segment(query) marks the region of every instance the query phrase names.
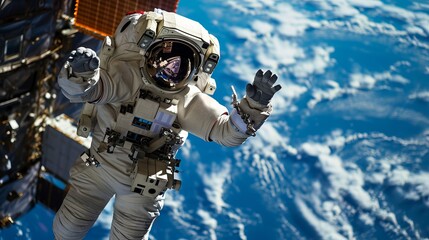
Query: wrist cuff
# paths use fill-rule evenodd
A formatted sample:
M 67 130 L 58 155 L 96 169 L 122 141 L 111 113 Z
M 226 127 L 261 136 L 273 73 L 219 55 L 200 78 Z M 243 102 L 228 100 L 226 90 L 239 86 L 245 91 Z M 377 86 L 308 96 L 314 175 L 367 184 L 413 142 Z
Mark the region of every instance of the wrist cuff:
M 230 116 L 231 121 L 234 126 L 235 126 L 238 131 L 244 134 L 246 134 L 247 130 L 247 126 L 246 124 L 238 113 L 236 109 L 234 108 L 231 113 Z

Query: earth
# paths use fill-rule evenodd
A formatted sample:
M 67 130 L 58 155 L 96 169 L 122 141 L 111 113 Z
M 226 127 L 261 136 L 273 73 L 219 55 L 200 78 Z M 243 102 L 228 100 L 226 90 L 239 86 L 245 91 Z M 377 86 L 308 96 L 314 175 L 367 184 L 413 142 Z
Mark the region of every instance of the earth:
M 198 21 L 220 40 L 221 48 L 221 60 L 213 76 L 217 82 L 216 99 L 231 109 L 231 84 L 242 97 L 245 93 L 245 85 L 250 82 L 258 69 L 271 70 L 279 76 L 278 81 L 283 87 L 273 99 L 274 112 L 255 137 L 251 137 L 241 147 L 227 148 L 191 136 L 178 156 L 182 161 L 181 168 L 182 190 L 168 193 L 162 214 L 156 221 L 151 232 L 151 239 L 405 239 L 429 239 L 429 93 L 429 2 L 425 0 L 300 0 L 284 1 L 264 0 L 222 1 L 206 0 L 200 1 L 180 0 L 177 13 Z M 38 204 L 31 212 L 20 218 L 14 226 L 0 232 L 0 239 L 53 239 L 51 224 L 55 214 Z M 108 239 L 112 212 L 111 200 L 85 239 Z

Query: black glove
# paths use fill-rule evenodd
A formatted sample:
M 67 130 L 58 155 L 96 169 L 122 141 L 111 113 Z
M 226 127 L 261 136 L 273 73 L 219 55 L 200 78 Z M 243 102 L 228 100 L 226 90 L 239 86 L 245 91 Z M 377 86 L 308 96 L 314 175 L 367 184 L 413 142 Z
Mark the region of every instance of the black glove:
M 274 83 L 276 82 L 278 78 L 276 74 L 274 74 L 269 70 L 264 73 L 260 68 L 255 75 L 254 79 L 253 84 L 247 84 L 246 89 L 246 95 L 251 98 L 255 101 L 263 105 L 267 106 L 275 93 L 281 89 L 281 85 L 277 85 L 273 87 Z
M 100 66 L 100 60 L 97 55 L 92 49 L 83 47 L 80 47 L 75 50 L 72 51 L 71 54 L 68 59 L 68 63 L 71 68 L 71 73 L 73 74 L 94 71 Z

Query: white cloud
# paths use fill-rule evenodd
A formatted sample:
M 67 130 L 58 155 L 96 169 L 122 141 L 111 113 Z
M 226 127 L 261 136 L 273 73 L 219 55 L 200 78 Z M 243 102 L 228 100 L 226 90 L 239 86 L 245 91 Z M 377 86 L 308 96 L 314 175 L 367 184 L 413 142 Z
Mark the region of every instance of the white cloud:
M 388 183 L 391 185 L 398 186 L 404 186 L 408 179 L 410 175 L 410 173 L 409 171 L 402 168 L 399 168 L 395 169 L 389 173 Z
M 392 17 L 392 18 L 404 21 L 405 22 L 411 22 L 416 18 L 415 13 L 412 12 L 407 10 L 406 9 L 391 5 L 384 5 L 382 9 L 383 11 L 382 13 L 386 16 Z
M 364 143 L 370 144 L 372 139 L 383 139 L 383 141 L 392 141 L 405 146 L 412 144 L 424 144 L 413 141 L 406 141 L 393 137 L 387 137 L 381 134 L 356 134 L 344 137 L 340 131 L 334 131 L 332 135 L 326 139 L 325 143 L 308 142 L 301 145 L 301 152 L 318 158 L 316 165 L 326 177 L 329 183 L 322 186 L 322 182 L 314 182 L 310 196 L 305 196 L 306 203 L 302 200 L 298 207 L 305 218 L 312 226 L 316 224 L 326 226 L 330 233 L 315 227 L 316 231 L 320 234 L 329 234 L 334 231 L 348 238 L 353 238 L 353 228 L 341 212 L 354 212 L 364 224 L 371 226 L 380 220 L 396 233 L 407 237 L 408 233 L 401 231 L 402 227 L 398 222 L 395 214 L 379 204 L 379 200 L 364 188 L 366 181 L 382 185 L 387 183 L 392 186 L 396 186 L 405 199 L 416 201 L 423 201 L 429 208 L 429 201 L 427 201 L 429 194 L 429 172 L 412 173 L 407 170 L 397 166 L 409 161 L 396 155 L 385 159 L 376 159 L 368 156 L 368 166 L 378 166 L 378 169 L 365 169 L 365 173 L 355 163 L 348 161 L 344 163 L 340 157 L 333 151 L 332 146 L 341 148 L 347 143 L 354 142 L 359 139 Z M 328 195 L 326 201 L 321 195 Z M 350 209 L 353 205 L 357 206 Z
M 257 139 L 252 139 L 251 143 L 253 147 L 263 152 L 265 148 L 265 150 L 268 155 L 271 151 L 272 153 L 272 148 L 276 146 L 283 146 L 285 141 L 285 137 L 282 133 L 281 135 L 282 130 L 277 129 L 275 125 L 272 122 L 268 121 L 264 123 L 264 124 L 258 132 L 258 140 L 256 141 L 252 141 Z M 270 145 L 269 149 L 267 146 Z
M 338 233 L 336 227 L 328 222 L 321 219 L 315 214 L 313 212 L 306 204 L 301 198 L 297 197 L 295 199 L 295 204 L 296 204 L 299 211 L 305 219 L 314 229 L 319 235 L 321 238 L 328 239 L 336 240 L 339 239 L 346 239 L 345 237 Z
M 256 33 L 253 31 L 247 28 L 239 27 L 234 27 L 234 26 L 229 29 L 235 36 L 236 37 L 240 39 L 246 39 L 244 40 L 255 41 L 253 40 L 257 39 L 256 37 Z
M 429 208 L 429 173 L 425 172 L 413 173 L 406 169 L 402 167 L 398 167 L 392 171 L 387 174 L 387 181 L 389 185 L 399 187 L 401 190 L 403 195 L 405 199 L 416 201 L 423 200 L 427 207 Z
M 409 38 L 408 34 L 414 35 L 429 36 L 429 15 L 423 12 L 415 12 L 399 7 L 382 3 L 381 1 L 346 0 L 333 0 L 331 1 L 311 1 L 316 6 L 326 15 L 332 15 L 341 18 L 334 20 L 323 20 L 320 22 L 322 28 L 329 28 L 345 30 L 360 34 L 370 34 L 374 35 L 381 34 L 391 36 L 403 36 L 404 38 L 398 40 L 410 43 L 417 46 L 423 47 L 426 45 L 418 40 L 413 38 Z M 393 25 L 385 22 L 378 22 L 381 20 L 371 20 L 364 12 L 360 12 L 357 8 L 368 8 L 377 9 L 379 14 L 377 15 L 390 19 L 394 19 L 399 21 L 402 23 Z
M 419 34 L 423 36 L 428 36 L 429 34 L 429 15 L 420 13 L 415 16 L 417 16 L 417 20 L 413 23 L 412 24 L 412 25 L 416 25 L 416 27 L 418 27 L 424 30 L 425 34 Z
M 275 161 L 279 161 L 276 154 L 275 154 L 274 150 L 278 147 L 283 149 L 288 148 L 287 144 L 289 141 L 288 137 L 283 134 L 288 129 L 285 129 L 284 123 L 280 121 L 278 122 L 266 121 L 258 131 L 256 138 L 249 139 L 245 145 L 251 149 L 253 154 L 254 152 L 265 157 L 271 158 Z
M 183 158 L 190 159 L 191 157 L 192 150 L 191 152 L 192 145 L 190 140 L 188 138 L 180 149 L 181 154 L 185 157 Z
M 200 209 L 198 209 L 197 213 L 202 219 L 204 224 L 213 229 L 215 229 L 217 226 L 217 221 L 213 218 L 210 215 L 210 213 L 204 210 Z
M 365 225 L 372 226 L 374 225 L 375 220 L 371 215 L 366 213 L 363 213 L 359 215 L 359 218 Z
M 412 9 L 417 10 L 421 10 L 421 11 L 425 10 L 429 10 L 429 4 L 423 3 L 419 3 L 413 2 Z
M 297 62 L 297 60 L 305 57 L 304 50 L 295 43 L 282 39 L 277 36 L 267 37 L 261 39 L 256 43 L 249 40 L 244 43 L 238 50 L 235 45 L 227 45 L 228 51 L 230 52 L 234 52 L 233 57 L 235 59 L 228 59 L 225 61 L 228 66 L 225 70 L 229 71 L 241 80 L 248 82 L 253 81 L 254 75 L 259 67 L 265 70 L 269 69 L 276 73 L 281 72 L 281 69 Z M 257 64 L 253 63 L 256 59 Z M 282 48 L 282 51 L 277 50 Z M 235 32 L 237 34 L 244 34 Z
M 191 233 L 194 232 L 197 227 L 193 224 L 191 222 L 194 217 L 190 215 L 189 211 L 186 211 L 184 208 L 185 197 L 178 192 L 176 191 L 169 191 L 166 195 L 166 197 L 164 203 L 164 207 L 166 207 L 171 209 L 171 214 L 168 215 L 173 218 L 174 222 L 178 224 L 181 228 L 186 229 L 186 231 Z
M 253 65 L 249 60 L 244 58 L 241 54 L 243 54 L 243 53 L 242 49 L 237 51 L 239 52 L 235 57 L 235 59 L 226 59 L 224 63 L 228 66 L 225 70 L 230 74 L 240 80 L 247 82 L 252 82 L 254 78 L 256 72 L 258 68 Z
M 263 66 L 267 68 L 273 69 L 277 69 L 281 66 L 287 66 L 296 63 L 297 59 L 305 58 L 304 50 L 295 43 L 288 41 L 278 37 L 273 37 L 264 39 L 264 45 L 260 48 L 255 48 L 254 50 L 256 53 L 256 60 Z M 249 46 L 250 50 L 253 46 Z M 279 49 L 283 49 L 280 52 Z
M 401 75 L 393 74 L 390 72 L 383 72 L 379 73 L 375 73 L 374 75 L 374 78 L 378 81 L 387 81 L 399 83 L 404 85 L 409 83 L 410 81 L 402 76 Z
M 265 34 L 271 32 L 289 37 L 301 36 L 305 33 L 307 29 L 313 28 L 317 28 L 321 25 L 316 21 L 312 20 L 302 13 L 294 9 L 290 4 L 286 3 L 278 2 L 274 0 L 266 1 L 261 1 L 257 0 L 255 1 L 227 1 L 226 4 L 237 11 L 250 15 L 258 15 L 260 17 L 250 23 L 253 29 L 260 34 Z M 269 24 L 260 20 L 262 18 L 267 18 L 270 22 Z M 272 22 L 273 19 L 277 25 L 274 29 Z
M 384 4 L 381 1 L 377 0 L 348 0 L 348 2 L 352 5 L 356 7 L 369 8 L 373 8 L 382 6 Z
M 319 161 L 318 164 L 322 172 L 326 175 L 329 180 L 330 186 L 327 190 L 328 195 L 335 199 L 342 199 L 344 192 L 353 199 L 357 205 L 364 209 L 370 209 L 374 207 L 374 203 L 368 193 L 363 189 L 364 181 L 363 173 L 355 166 L 353 165 L 354 171 L 346 171 L 341 159 L 339 156 L 331 154 L 331 150 L 328 145 L 314 142 L 306 142 L 301 145 L 302 151 L 311 156 L 317 157 Z
M 424 91 L 420 92 L 414 93 L 409 96 L 409 99 L 416 100 L 420 100 L 425 102 L 429 102 L 429 91 Z
M 326 14 L 327 13 L 337 17 L 347 17 L 354 16 L 359 14 L 359 11 L 351 4 L 346 0 L 334 0 L 326 1 L 310 0 L 311 4 L 312 3 L 320 9 Z
M 354 120 L 363 121 L 369 118 L 392 119 L 396 121 L 401 121 L 405 124 L 412 124 L 416 126 L 429 126 L 429 117 L 425 114 L 418 111 L 403 107 L 400 103 L 401 100 L 394 96 L 390 96 L 383 98 L 374 98 L 375 95 L 367 94 L 362 94 L 355 97 L 340 101 L 335 102 L 335 104 L 329 105 L 331 111 L 337 113 L 347 120 Z M 361 114 L 353 114 L 358 111 Z
M 412 64 L 408 61 L 398 61 L 396 62 L 392 65 L 391 65 L 389 69 L 391 73 L 392 72 L 399 71 L 397 70 L 401 67 L 409 68 L 411 65 Z
M 404 25 L 402 27 L 410 34 L 416 34 L 424 36 L 428 36 L 429 32 L 429 15 L 425 13 L 412 11 L 396 6 L 390 5 L 380 5 L 380 11 L 382 16 L 395 19 L 403 22 Z
M 321 27 L 319 23 L 310 19 L 305 15 L 295 10 L 290 4 L 284 3 L 278 3 L 274 11 L 269 14 L 270 17 L 280 23 L 276 29 L 280 35 L 291 37 L 301 36 L 305 33 L 307 29 L 312 28 L 316 28 Z
M 305 142 L 307 143 L 303 143 L 301 146 L 302 151 L 306 153 L 306 154 L 310 156 L 317 157 L 320 155 L 329 155 L 331 152 L 330 148 L 327 146 L 322 144 L 311 142 Z
M 377 82 L 381 81 L 394 82 L 405 85 L 409 83 L 410 81 L 402 76 L 400 75 L 390 73 L 392 72 L 385 71 L 385 72 L 369 74 L 355 73 L 351 74 L 350 77 L 350 86 L 353 88 L 360 89 L 369 90 L 374 88 Z
M 208 172 L 204 171 L 204 166 L 200 165 L 198 166 L 199 172 L 205 185 L 204 191 L 206 195 L 208 200 L 216 210 L 217 213 L 221 213 L 222 209 L 228 206 L 223 200 L 224 190 L 226 181 L 230 180 L 230 176 L 231 166 L 230 162 L 223 162 L 221 166 L 217 166 L 213 165 L 210 169 L 212 171 Z
M 245 0 L 241 1 L 227 0 L 229 1 L 225 1 L 225 3 L 228 7 L 233 9 L 236 11 L 241 12 L 245 14 L 255 14 L 256 11 L 257 13 L 257 9 L 259 9 L 263 8 L 263 6 L 265 6 L 262 1 L 254 0 Z
M 307 87 L 290 82 L 284 82 L 284 79 L 279 80 L 281 81 L 282 89 L 278 92 L 277 92 L 275 96 L 272 100 L 273 110 L 273 115 L 280 115 L 285 113 L 286 112 L 294 112 L 298 110 L 298 107 L 294 105 L 294 101 L 300 97 L 303 94 L 308 91 Z
M 334 15 L 338 17 L 346 17 L 355 16 L 359 14 L 359 12 L 357 9 L 346 3 L 340 3 L 338 0 L 338 5 L 336 5 L 334 10 L 333 11 Z
M 371 89 L 374 87 L 377 80 L 372 76 L 370 75 L 358 73 L 357 73 L 350 75 L 350 86 L 354 88 L 363 89 Z
M 234 213 L 230 212 L 227 213 L 227 214 L 229 218 L 230 218 L 236 221 L 236 226 L 238 230 L 238 233 L 240 240 L 247 240 L 247 237 L 245 233 L 245 226 L 243 222 L 244 219 L 243 219 L 238 215 Z
M 206 225 L 209 229 L 209 233 L 210 237 L 211 240 L 216 240 L 217 238 L 216 233 L 216 229 L 218 224 L 216 220 L 210 214 L 210 213 L 201 209 L 200 208 L 197 212 L 197 213 L 202 219 L 202 224 Z
M 284 190 L 283 188 L 285 179 L 284 177 L 287 173 L 284 165 L 281 161 L 277 154 L 277 149 L 283 149 L 292 155 L 296 154 L 297 150 L 287 144 L 289 140 L 287 136 L 281 135 L 279 133 L 287 131 L 284 127 L 284 123 L 280 122 L 267 121 L 258 132 L 256 138 L 249 139 L 241 148 L 235 151 L 234 158 L 239 162 L 246 161 L 250 161 L 250 168 L 247 164 L 245 168 L 241 168 L 245 171 L 249 171 L 257 176 L 260 181 L 257 183 L 260 188 L 267 190 L 273 197 Z
M 415 26 L 408 26 L 404 29 L 409 33 L 415 35 L 426 36 L 426 32 L 421 27 Z
M 338 83 L 332 80 L 328 80 L 326 83 L 327 89 L 314 88 L 312 91 L 312 98 L 307 104 L 307 105 L 310 109 L 313 108 L 319 103 L 326 100 L 330 101 L 334 99 L 342 96 L 346 94 L 353 94 L 357 92 L 353 89 L 343 88 L 340 87 Z
M 313 48 L 313 52 L 314 56 L 313 59 L 307 59 L 298 62 L 293 66 L 291 70 L 297 78 L 305 78 L 311 75 L 316 74 L 321 74 L 325 73 L 325 69 L 333 64 L 334 60 L 330 58 L 330 54 L 335 51 L 333 47 L 325 47 L 317 46 Z
M 291 100 L 293 99 L 297 99 L 308 90 L 307 87 L 289 82 L 284 87 L 285 89 L 281 92 L 279 93 L 287 99 Z
M 321 23 L 322 27 L 328 29 L 342 30 L 364 35 L 378 35 L 399 36 L 407 36 L 407 32 L 399 30 L 393 25 L 385 22 L 379 23 L 374 22 L 369 20 L 367 16 L 360 14 L 354 16 L 348 20 L 322 20 Z
M 341 199 L 345 193 L 351 196 L 356 202 L 360 206 L 364 208 L 368 208 L 366 199 L 369 199 L 368 193 L 362 189 L 363 185 L 363 174 L 359 171 L 354 172 L 350 172 L 346 171 L 342 163 L 341 158 L 335 155 L 326 155 L 322 154 L 318 156 L 319 160 L 320 167 L 323 173 L 327 175 L 331 186 L 328 190 L 328 195 L 336 199 Z
M 250 23 L 251 27 L 255 33 L 262 34 L 264 35 L 269 34 L 273 32 L 274 28 L 273 24 L 269 22 L 258 20 L 254 20 L 254 21 Z

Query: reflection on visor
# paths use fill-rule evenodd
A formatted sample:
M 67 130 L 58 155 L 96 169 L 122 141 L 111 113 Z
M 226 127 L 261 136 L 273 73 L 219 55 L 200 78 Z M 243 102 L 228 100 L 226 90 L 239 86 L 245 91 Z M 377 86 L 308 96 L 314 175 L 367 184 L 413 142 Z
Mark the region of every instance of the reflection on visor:
M 156 68 L 156 74 L 155 76 L 164 80 L 165 81 L 172 83 L 176 83 L 178 82 L 176 78 L 179 72 L 181 63 L 181 58 L 180 56 L 176 56 L 165 60 L 160 59 L 154 63 L 154 67 Z
M 146 74 L 147 79 L 152 83 L 163 90 L 172 91 L 181 90 L 193 79 L 198 67 L 200 64 L 200 56 L 197 50 L 188 44 L 177 41 L 165 41 L 161 42 L 158 42 L 152 46 L 151 45 L 145 55 L 144 67 L 142 70 L 143 74 Z

